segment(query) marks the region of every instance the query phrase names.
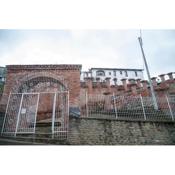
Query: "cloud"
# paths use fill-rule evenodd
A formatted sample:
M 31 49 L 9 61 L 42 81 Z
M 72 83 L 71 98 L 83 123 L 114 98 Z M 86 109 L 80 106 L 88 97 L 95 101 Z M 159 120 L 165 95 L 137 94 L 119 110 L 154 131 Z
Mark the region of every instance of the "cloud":
M 138 40 L 139 30 L 6 30 L 0 30 L 0 65 L 15 64 L 83 64 L 83 70 L 86 70 L 92 67 L 100 67 L 123 68 L 143 68 L 143 62 Z M 150 67 L 151 75 L 156 76 L 161 73 L 166 73 L 174 70 L 175 66 L 174 62 L 175 52 L 174 50 L 175 46 L 175 33 L 171 30 L 142 30 L 143 36 L 144 48 L 148 63 Z

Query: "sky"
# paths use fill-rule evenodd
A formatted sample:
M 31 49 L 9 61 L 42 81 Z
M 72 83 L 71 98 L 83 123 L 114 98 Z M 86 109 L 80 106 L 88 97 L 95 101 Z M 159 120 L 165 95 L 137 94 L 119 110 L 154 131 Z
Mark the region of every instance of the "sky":
M 68 30 L 4 30 L 0 29 L 0 66 L 3 66 L 11 64 L 82 64 L 82 70 L 85 71 L 92 67 L 117 68 L 132 68 L 145 69 L 138 39 L 139 34 L 140 36 L 140 30 Z M 157 76 L 164 73 L 175 72 L 175 30 L 142 30 L 143 46 L 151 75 L 152 77 Z M 145 71 L 144 72 L 145 79 L 147 79 Z

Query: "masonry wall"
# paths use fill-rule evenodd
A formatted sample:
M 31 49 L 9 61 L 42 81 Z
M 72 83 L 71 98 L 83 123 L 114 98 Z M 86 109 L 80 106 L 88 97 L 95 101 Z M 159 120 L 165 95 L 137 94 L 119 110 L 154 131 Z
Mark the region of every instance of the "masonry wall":
M 70 124 L 69 141 L 68 139 L 69 144 L 78 145 L 166 145 L 170 145 L 175 144 L 175 123 L 156 122 L 126 121 L 111 120 L 103 119 L 81 118 L 70 118 Z
M 100 82 L 99 78 L 95 79 L 91 77 L 86 77 L 84 82 L 81 82 L 81 88 L 80 92 L 82 96 L 86 91 L 89 95 L 104 94 L 108 94 L 123 95 L 125 96 L 130 95 L 134 96 L 140 94 L 143 96 L 149 96 L 151 95 L 150 91 L 150 87 L 148 81 L 146 80 L 136 79 L 121 79 L 123 85 L 118 85 L 117 83 L 117 79 L 114 78 L 113 80 L 115 85 L 111 85 L 110 80 L 110 79 L 108 76 L 104 82 Z M 155 77 L 152 77 L 152 82 L 154 90 L 156 95 L 160 97 L 166 95 L 164 94 L 174 95 L 175 93 L 175 78 L 173 77 L 174 73 L 173 72 L 166 74 L 168 77 L 167 81 L 166 79 L 165 81 L 165 74 L 163 74 L 158 76 L 162 79 L 161 80 L 159 83 L 157 80 L 159 78 Z
M 31 76 L 31 78 L 39 76 L 50 77 L 54 79 L 59 79 L 59 77 L 62 77 L 65 81 L 60 83 L 62 83 L 66 86 L 69 91 L 70 99 L 69 97 L 70 102 L 70 106 L 77 106 L 79 105 L 80 91 L 80 75 L 81 65 L 8 65 L 7 68 L 7 74 L 6 81 L 3 94 L 3 98 L 1 102 L 1 104 L 6 104 L 10 92 L 19 92 L 19 88 L 25 81 L 30 79 Z

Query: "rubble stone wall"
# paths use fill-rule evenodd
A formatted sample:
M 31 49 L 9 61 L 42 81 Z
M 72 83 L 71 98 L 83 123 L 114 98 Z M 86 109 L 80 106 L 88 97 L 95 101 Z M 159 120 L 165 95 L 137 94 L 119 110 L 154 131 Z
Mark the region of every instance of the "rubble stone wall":
M 125 121 L 111 120 L 103 119 L 83 118 L 71 118 L 70 121 L 69 136 L 68 140 L 69 144 L 78 145 L 175 145 L 175 122 L 154 122 L 132 121 Z

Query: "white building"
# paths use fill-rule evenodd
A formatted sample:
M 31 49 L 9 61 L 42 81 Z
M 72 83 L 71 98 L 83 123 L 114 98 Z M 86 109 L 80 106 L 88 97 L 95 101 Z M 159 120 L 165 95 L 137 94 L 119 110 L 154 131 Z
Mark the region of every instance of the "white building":
M 117 81 L 117 84 L 122 84 L 121 79 L 139 79 L 143 80 L 144 78 L 143 73 L 143 69 L 127 69 L 111 68 L 92 68 L 88 70 L 90 71 L 85 71 L 81 72 L 80 80 L 83 81 L 85 77 L 92 77 L 95 82 L 96 80 L 96 78 L 100 78 L 100 81 L 104 81 L 105 79 L 105 78 L 109 77 L 110 79 L 111 84 L 114 84 L 114 77 Z

